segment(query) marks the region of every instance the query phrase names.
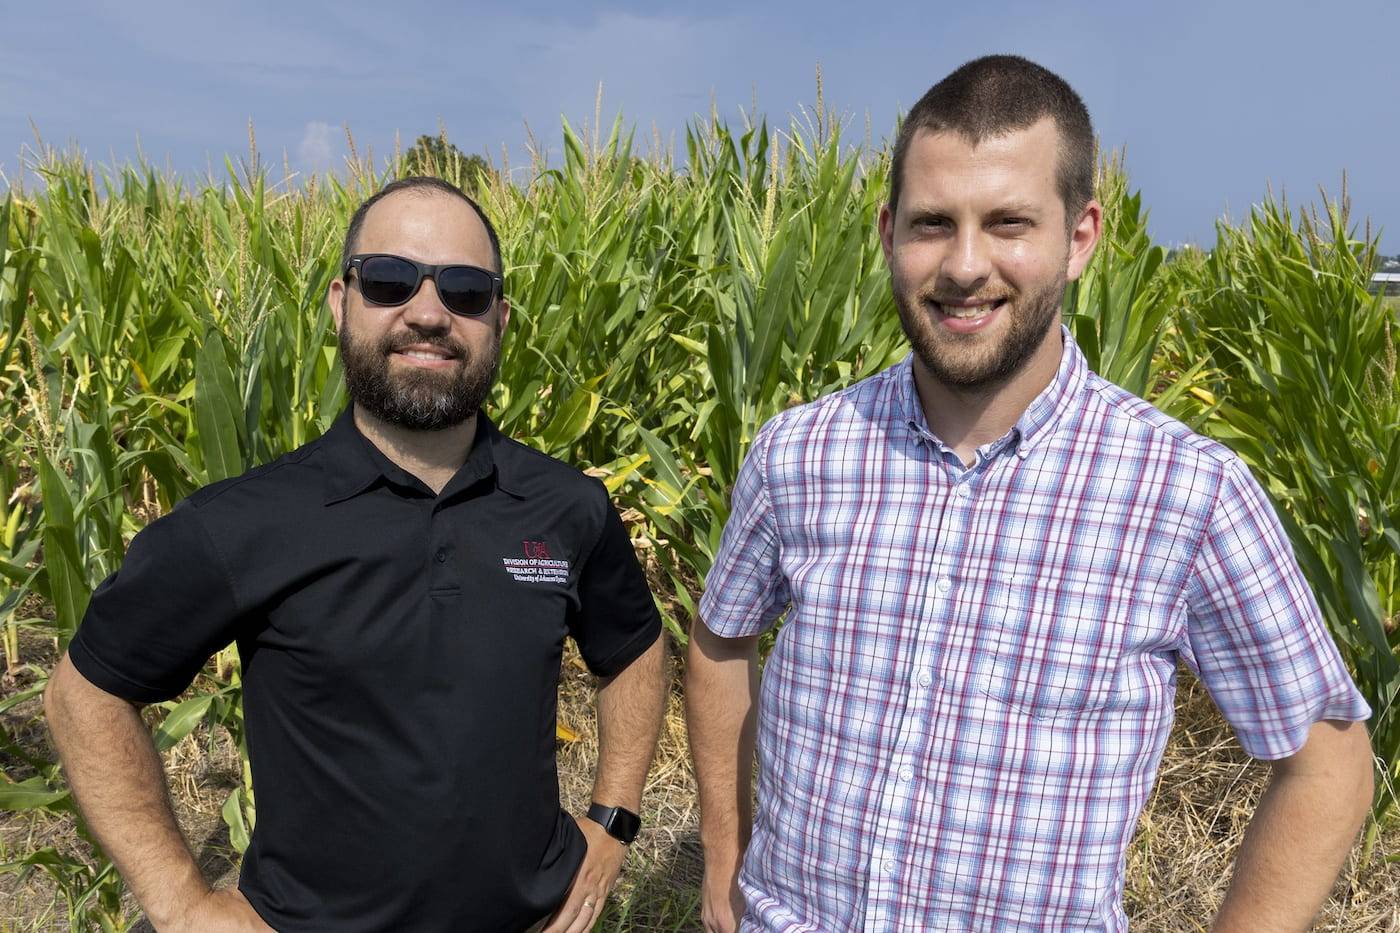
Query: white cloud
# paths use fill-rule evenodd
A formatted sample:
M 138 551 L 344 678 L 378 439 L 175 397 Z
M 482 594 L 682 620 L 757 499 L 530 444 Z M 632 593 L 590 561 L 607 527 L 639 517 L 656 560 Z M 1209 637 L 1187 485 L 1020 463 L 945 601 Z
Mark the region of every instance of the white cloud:
M 341 133 L 339 128 L 325 122 L 313 120 L 306 124 L 298 149 L 298 158 L 302 168 L 309 172 L 322 172 L 332 168 L 335 157 L 334 139 Z

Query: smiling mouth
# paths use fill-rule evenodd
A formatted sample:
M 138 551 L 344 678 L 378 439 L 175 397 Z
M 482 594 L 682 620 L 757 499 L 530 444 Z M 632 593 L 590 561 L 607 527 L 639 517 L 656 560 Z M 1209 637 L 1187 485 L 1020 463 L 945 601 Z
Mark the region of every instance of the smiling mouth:
M 931 305 L 936 309 L 938 313 L 946 317 L 969 321 L 979 320 L 1006 305 L 1007 298 L 979 301 L 962 301 L 946 302 L 930 301 Z

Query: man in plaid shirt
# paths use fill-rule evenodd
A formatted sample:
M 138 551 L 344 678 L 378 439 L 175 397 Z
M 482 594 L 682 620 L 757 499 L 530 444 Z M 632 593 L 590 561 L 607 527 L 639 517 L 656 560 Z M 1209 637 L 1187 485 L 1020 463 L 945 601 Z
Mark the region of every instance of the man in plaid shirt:
M 1123 857 L 1169 735 L 1178 660 L 1198 674 L 1248 753 L 1273 762 L 1273 778 L 1245 838 L 1216 931 L 1303 930 L 1326 896 L 1369 806 L 1373 778 L 1364 704 L 1342 664 L 1267 498 L 1235 455 L 1091 372 L 1059 316 L 1064 288 L 1085 269 L 1100 234 L 1103 210 L 1092 198 L 1094 138 L 1084 103 L 1059 77 L 1023 59 L 997 55 L 967 64 L 926 93 L 900 128 L 880 232 L 911 357 L 879 375 L 772 419 L 756 436 L 733 493 L 733 509 L 692 631 L 687 672 L 688 716 L 701 796 L 707 931 L 1124 930 Z M 759 685 L 755 640 L 787 610 Z M 748 782 L 756 740 L 759 762 L 758 813 L 751 821 Z

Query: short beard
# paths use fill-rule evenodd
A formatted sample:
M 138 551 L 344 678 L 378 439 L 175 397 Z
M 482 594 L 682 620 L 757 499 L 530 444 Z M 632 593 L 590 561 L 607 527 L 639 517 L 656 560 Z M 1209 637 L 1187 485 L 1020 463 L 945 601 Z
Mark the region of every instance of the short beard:
M 1011 316 L 1009 330 L 999 344 L 980 356 L 958 351 L 960 346 L 970 349 L 978 338 L 974 335 L 936 338 L 932 311 L 927 305 L 933 298 L 921 291 L 911 297 L 893 288 L 902 327 L 920 361 L 940 383 L 953 388 L 985 392 L 1000 388 L 1022 371 L 1046 338 L 1051 325 L 1060 316 L 1067 280 L 1063 273 L 1056 280 L 1030 293 L 1010 297 L 998 313 Z
M 339 343 L 348 394 L 354 402 L 386 423 L 411 430 L 439 431 L 461 424 L 473 417 L 491 392 L 496 379 L 499 361 L 501 331 L 498 321 L 486 353 L 475 358 L 463 344 L 446 335 L 417 332 L 384 335 L 375 346 L 368 346 L 354 337 L 347 317 L 340 331 Z M 455 372 L 408 371 L 391 378 L 389 357 L 395 350 L 414 344 L 427 344 L 443 348 L 461 360 L 461 368 Z

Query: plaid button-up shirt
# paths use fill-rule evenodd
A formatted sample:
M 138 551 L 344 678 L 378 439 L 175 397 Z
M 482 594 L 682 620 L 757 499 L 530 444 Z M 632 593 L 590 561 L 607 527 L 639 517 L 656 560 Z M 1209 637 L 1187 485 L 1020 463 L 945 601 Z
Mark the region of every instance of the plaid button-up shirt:
M 791 607 L 763 673 L 759 705 L 759 804 L 751 843 L 739 877 L 748 906 L 743 929 L 780 931 L 917 930 L 1121 930 L 1124 854 L 1169 736 L 1178 659 L 1198 674 L 1249 754 L 1270 760 L 1295 753 L 1319 719 L 1362 720 L 1370 714 L 1338 656 L 1272 507 L 1246 468 L 1232 453 L 1094 374 L 1066 329 L 1058 374 L 1004 438 L 978 449 L 971 468 L 929 432 L 913 383 L 911 359 L 843 391 L 785 412 L 761 429 L 737 480 L 732 512 L 699 609 L 704 623 L 722 637 L 758 634 Z

